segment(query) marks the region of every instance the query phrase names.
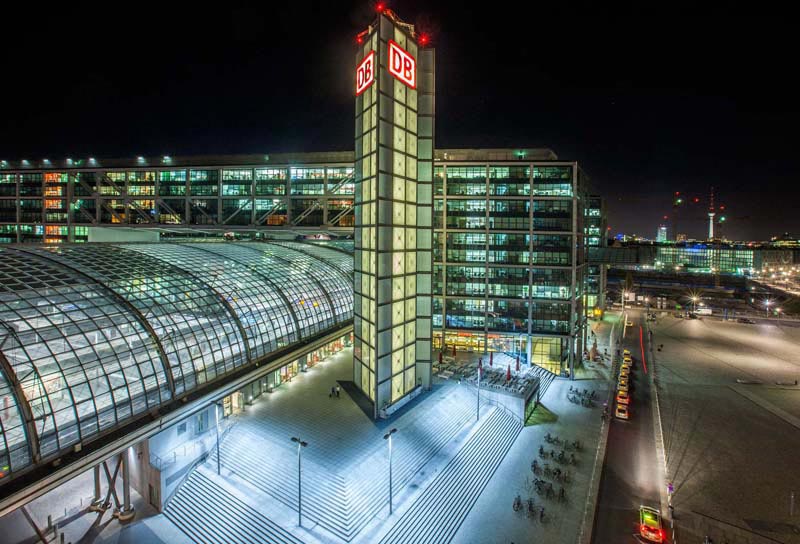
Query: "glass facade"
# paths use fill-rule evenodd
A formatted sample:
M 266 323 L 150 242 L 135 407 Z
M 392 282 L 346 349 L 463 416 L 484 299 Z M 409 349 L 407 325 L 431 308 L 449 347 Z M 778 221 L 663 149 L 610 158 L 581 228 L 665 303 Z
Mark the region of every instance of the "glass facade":
M 346 154 L 345 162 L 304 166 L 279 165 L 264 167 L 232 164 L 213 168 L 178 168 L 174 166 L 133 170 L 129 167 L 82 169 L 73 164 L 69 170 L 34 172 L 0 172 L 0 228 L 9 225 L 28 225 L 42 228 L 41 236 L 31 236 L 27 229 L 5 229 L 1 239 L 9 243 L 39 241 L 47 243 L 80 242 L 87 238 L 76 233 L 88 226 L 138 226 L 179 225 L 263 227 L 291 226 L 353 230 L 354 222 L 354 168 L 351 154 Z M 316 154 L 328 155 L 340 161 L 340 153 Z
M 230 243 L 64 245 L 0 247 L 0 480 L 39 462 L 55 457 L 189 393 L 203 385 L 257 361 L 277 349 L 345 323 L 352 318 L 351 252 L 308 244 Z
M 685 272 L 717 272 L 742 275 L 762 267 L 757 263 L 759 251 L 752 248 L 716 247 L 704 244 L 685 245 L 687 246 L 675 246 L 669 245 L 657 246 L 656 253 L 655 268 L 673 270 L 677 267 Z
M 476 351 L 504 351 L 558 373 L 570 368 L 571 358 L 579 349 L 584 326 L 583 313 L 586 262 L 583 211 L 587 201 L 580 171 L 576 163 L 476 163 L 442 162 L 434 170 L 434 302 L 433 306 L 434 346 L 443 349 L 455 348 Z
M 604 199 L 597 195 L 590 195 L 587 199 L 587 205 L 584 211 L 584 232 L 587 249 L 607 247 L 607 217 Z M 587 278 L 584 301 L 584 307 L 588 316 L 601 317 L 605 307 L 605 295 L 607 279 L 607 271 L 608 265 L 600 263 L 590 263 L 587 269 Z

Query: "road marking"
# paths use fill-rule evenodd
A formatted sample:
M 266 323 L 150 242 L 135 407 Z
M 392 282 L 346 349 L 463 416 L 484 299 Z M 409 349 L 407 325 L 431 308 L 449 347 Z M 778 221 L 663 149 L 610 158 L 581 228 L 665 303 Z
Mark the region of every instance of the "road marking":
M 750 391 L 746 387 L 730 385 L 729 388 L 743 397 L 749 400 L 763 409 L 769 412 L 780 419 L 796 428 L 800 429 L 800 418 L 797 417 L 787 412 L 771 402 L 759 397 Z
M 641 324 L 640 327 L 640 345 L 642 358 L 642 362 L 645 374 L 648 374 L 645 357 L 645 353 L 643 341 L 643 330 Z

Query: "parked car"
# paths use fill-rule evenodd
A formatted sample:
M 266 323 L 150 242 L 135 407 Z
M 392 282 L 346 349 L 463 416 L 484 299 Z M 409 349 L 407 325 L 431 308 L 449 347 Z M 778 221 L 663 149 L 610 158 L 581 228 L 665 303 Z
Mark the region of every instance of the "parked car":
M 755 321 L 752 319 L 744 317 L 741 317 L 737 319 L 738 324 L 739 323 L 751 324 L 755 324 Z

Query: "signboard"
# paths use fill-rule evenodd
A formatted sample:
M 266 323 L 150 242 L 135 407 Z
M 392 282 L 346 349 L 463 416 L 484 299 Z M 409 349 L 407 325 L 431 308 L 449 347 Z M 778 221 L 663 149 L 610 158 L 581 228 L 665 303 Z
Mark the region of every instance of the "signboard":
M 358 65 L 356 73 L 356 96 L 358 96 L 364 92 L 375 80 L 375 51 L 371 51 Z
M 388 43 L 389 47 L 388 52 L 389 72 L 396 78 L 411 88 L 416 89 L 416 60 L 411 55 L 391 39 Z

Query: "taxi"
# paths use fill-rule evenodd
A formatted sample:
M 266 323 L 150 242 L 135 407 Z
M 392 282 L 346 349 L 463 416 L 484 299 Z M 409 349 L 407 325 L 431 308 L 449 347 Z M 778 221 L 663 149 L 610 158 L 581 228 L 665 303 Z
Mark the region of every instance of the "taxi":
M 623 352 L 623 356 L 629 358 L 631 356 L 631 352 L 627 349 L 624 349 Z
M 630 368 L 628 367 L 623 366 L 620 370 L 620 377 L 629 377 L 630 372 Z
M 630 396 L 628 391 L 625 391 L 619 390 L 617 394 L 616 399 L 618 404 L 628 405 L 630 402 Z
M 629 420 L 629 413 L 627 405 L 617 404 L 616 407 L 615 415 L 618 419 Z
M 661 525 L 661 519 L 659 511 L 653 508 L 645 506 L 640 506 L 639 515 L 640 520 L 639 527 L 639 535 L 646 541 L 660 543 L 664 541 L 664 532 Z

